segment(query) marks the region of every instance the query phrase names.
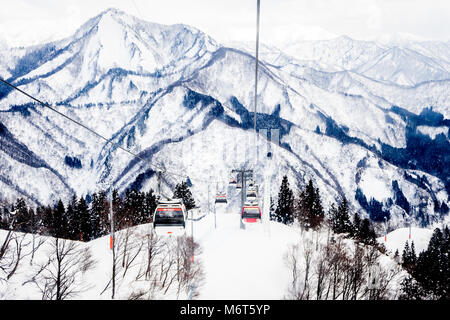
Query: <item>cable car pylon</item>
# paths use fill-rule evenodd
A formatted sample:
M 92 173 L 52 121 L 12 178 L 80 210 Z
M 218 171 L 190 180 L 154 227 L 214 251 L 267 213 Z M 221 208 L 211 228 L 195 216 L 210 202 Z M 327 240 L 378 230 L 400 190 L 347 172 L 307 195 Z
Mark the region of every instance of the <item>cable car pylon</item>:
M 258 91 L 257 93 L 258 76 L 259 54 L 259 36 L 260 14 L 260 0 L 257 0 L 257 5 L 256 38 L 256 42 L 255 65 L 255 85 L 254 108 L 254 137 L 255 159 L 255 168 L 256 170 L 257 158 L 258 160 L 257 141 L 258 140 L 257 133 L 257 97 Z

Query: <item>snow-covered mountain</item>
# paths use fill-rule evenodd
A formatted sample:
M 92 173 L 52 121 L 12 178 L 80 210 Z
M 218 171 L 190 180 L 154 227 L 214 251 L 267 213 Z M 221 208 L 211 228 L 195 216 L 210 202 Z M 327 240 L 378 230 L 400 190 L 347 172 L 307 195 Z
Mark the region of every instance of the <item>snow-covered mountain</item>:
M 254 91 L 254 47 L 248 44 L 221 45 L 199 30 L 185 25 L 162 25 L 146 22 L 114 9 L 110 9 L 87 21 L 71 38 L 28 48 L 0 48 L 0 71 L 2 77 L 96 131 L 111 141 L 139 155 L 144 161 L 136 158 L 49 110 L 31 102 L 27 97 L 0 84 L 0 197 L 12 199 L 22 195 L 36 203 L 49 203 L 59 198 L 68 199 L 73 192 L 84 195 L 112 185 L 122 191 L 129 187 L 156 188 L 156 169 L 164 166 L 163 190 L 169 194 L 173 185 L 189 175 L 195 199 L 206 206 L 209 184 L 214 194 L 216 182 L 227 182 L 232 168 L 255 163 L 255 143 L 253 129 Z M 287 174 L 294 190 L 312 178 L 321 191 L 325 208 L 338 197 L 347 196 L 353 208 L 376 219 L 388 215 L 393 226 L 403 224 L 406 211 L 415 215 L 420 223 L 439 218 L 448 203 L 450 188 L 449 174 L 450 48 L 448 43 L 409 42 L 400 46 L 340 37 L 332 40 L 299 42 L 281 50 L 267 45 L 262 45 L 258 84 L 257 129 L 280 129 L 280 144 L 271 146 L 277 170 L 273 174 L 272 193 L 275 199 L 282 175 Z M 262 184 L 266 142 L 260 137 L 257 143 L 259 162 L 254 166 L 257 182 Z
M 425 81 L 442 80 L 448 79 L 450 75 L 450 59 L 449 55 L 450 49 L 447 42 L 430 41 L 415 39 L 398 35 L 388 36 L 368 41 L 356 40 L 343 36 L 331 40 L 313 41 L 300 41 L 281 48 L 282 51 L 300 61 L 312 61 L 320 65 L 322 71 L 354 71 L 362 75 L 391 84 L 413 86 Z

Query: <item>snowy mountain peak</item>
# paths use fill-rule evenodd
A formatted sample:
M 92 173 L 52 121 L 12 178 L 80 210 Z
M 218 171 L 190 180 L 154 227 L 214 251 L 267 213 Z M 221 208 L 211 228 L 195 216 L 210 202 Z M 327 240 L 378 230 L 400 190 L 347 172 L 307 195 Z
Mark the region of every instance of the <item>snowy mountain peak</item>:
M 74 35 L 62 40 L 24 49 L 20 56 L 3 67 L 0 58 L 0 70 L 10 70 L 12 81 L 25 91 L 48 102 L 114 142 L 171 171 L 189 175 L 193 181 L 193 192 L 201 204 L 207 203 L 205 185 L 194 180 L 211 180 L 211 173 L 226 181 L 234 163 L 253 163 L 254 147 L 252 140 L 254 93 L 254 43 L 238 45 L 245 51 L 222 47 L 201 31 L 183 24 L 165 25 L 142 21 L 117 9 L 108 9 L 82 25 Z M 355 208 L 378 210 L 382 202 L 392 208 L 400 188 L 411 205 L 418 206 L 420 193 L 426 193 L 437 209 L 447 198 L 447 171 L 438 171 L 429 161 L 420 155 L 408 162 L 413 128 L 406 125 L 412 121 L 431 127 L 420 132 L 445 132 L 446 123 L 436 116 L 448 117 L 449 68 L 445 61 L 450 51 L 445 43 L 404 48 L 399 46 L 383 47 L 372 41 L 361 41 L 342 36 L 331 40 L 294 42 L 286 51 L 261 44 L 261 68 L 258 74 L 261 89 L 258 93 L 257 128 L 280 129 L 280 144 L 273 156 L 278 169 L 274 182 L 286 173 L 292 183 L 312 178 L 323 193 L 326 206 L 339 195 L 352 199 Z M 145 161 L 138 160 L 58 117 L 31 104 L 28 98 L 15 91 L 0 91 L 1 110 L 0 121 L 12 134 L 7 143 L 0 144 L 3 168 L 19 168 L 0 172 L 0 196 L 24 194 L 45 204 L 72 189 L 79 194 L 90 194 L 110 182 L 122 192 L 130 186 L 146 190 L 155 186 L 154 168 Z M 447 149 L 444 134 L 436 134 L 431 142 L 420 136 L 433 150 L 440 157 Z M 17 156 L 17 149 L 23 154 L 35 154 L 44 163 L 37 167 Z M 55 170 L 47 188 L 40 188 L 47 167 Z M 181 179 L 177 176 L 167 176 L 164 188 L 169 189 Z M 402 210 L 392 211 L 394 223 L 401 221 Z M 420 116 L 422 111 L 432 105 L 433 111 Z M 11 50 L 0 54 L 7 57 L 18 52 Z M 392 179 L 398 181 L 399 187 L 394 191 Z M 378 202 L 368 207 L 372 197 Z M 417 175 L 412 169 L 425 171 Z M 261 167 L 255 171 L 262 175 Z

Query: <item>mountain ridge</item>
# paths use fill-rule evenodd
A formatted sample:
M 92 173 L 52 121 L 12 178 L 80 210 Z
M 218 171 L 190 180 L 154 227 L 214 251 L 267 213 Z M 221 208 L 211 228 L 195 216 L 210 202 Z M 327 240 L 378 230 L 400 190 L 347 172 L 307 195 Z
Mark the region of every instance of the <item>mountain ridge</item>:
M 26 49 L 29 61 L 19 59 L 16 65 L 23 66 L 22 74 L 11 80 L 23 90 L 48 102 L 60 111 L 97 130 L 110 140 L 151 160 L 149 164 L 132 158 L 108 143 L 99 140 L 46 110 L 24 107 L 29 101 L 16 92 L 6 92 L 0 87 L 0 120 L 15 138 L 44 160 L 78 194 L 89 194 L 100 188 L 119 187 L 121 192 L 131 185 L 140 185 L 143 189 L 156 186 L 156 177 L 150 173 L 154 162 L 168 170 L 188 175 L 194 182 L 193 191 L 202 206 L 207 202 L 206 185 L 194 181 L 226 180 L 235 163 L 243 165 L 255 162 L 250 124 L 254 108 L 254 56 L 247 47 L 224 47 L 199 30 L 181 25 L 163 26 L 142 21 L 117 10 L 109 9 L 85 23 L 73 36 L 62 40 L 47 52 L 50 44 Z M 275 182 L 281 180 L 281 172 L 287 173 L 294 186 L 312 177 L 323 192 L 325 206 L 346 195 L 355 210 L 369 214 L 354 197 L 358 188 L 369 195 L 373 193 L 367 181 L 376 181 L 387 197 L 377 198 L 391 214 L 392 225 L 400 225 L 406 214 L 388 201 L 396 196 L 391 181 L 396 179 L 411 205 L 419 207 L 423 197 L 429 198 L 425 207 L 431 218 L 436 216 L 436 202 L 448 201 L 445 176 L 440 178 L 419 170 L 418 176 L 426 176 L 432 187 L 425 189 L 404 178 L 404 174 L 412 175 L 415 170 L 383 154 L 383 145 L 399 149 L 407 147 L 407 121 L 391 108 L 398 106 L 418 116 L 428 107 L 448 119 L 450 79 L 429 80 L 411 85 L 399 85 L 392 81 L 381 81 L 375 78 L 393 70 L 375 70 L 372 77 L 354 70 L 338 70 L 345 66 L 355 66 L 365 59 L 380 52 L 373 44 L 369 44 L 369 54 L 361 57 L 354 53 L 366 52 L 363 46 L 345 55 L 304 61 L 264 45 L 260 63 L 258 105 L 258 129 L 277 123 L 281 134 L 275 160 L 281 170 L 273 175 L 272 193 L 277 194 Z M 42 202 L 70 196 L 62 189 L 55 189 L 52 195 L 40 196 Z M 13 185 L 26 189 L 19 172 L 7 175 Z M 180 177 L 168 174 L 163 187 L 167 193 Z M 64 162 L 65 156 L 80 160 L 81 168 L 70 168 Z M 347 37 L 330 40 L 334 47 L 339 46 L 339 41 L 350 43 L 353 39 Z M 259 162 L 257 178 L 261 181 L 265 163 Z M 433 72 L 424 64 L 424 78 L 433 78 Z M 111 32 L 118 38 L 113 44 L 107 40 Z M 331 69 L 327 71 L 328 61 L 339 61 Z M 260 152 L 266 147 L 262 140 L 257 143 Z M 368 166 L 356 167 L 364 158 Z M 201 157 L 201 164 L 194 161 L 196 155 Z M 331 154 L 323 153 L 324 145 Z M 23 107 L 30 114 L 24 116 Z M 3 194 L 14 195 L 13 190 Z M 358 180 L 353 172 L 359 172 Z

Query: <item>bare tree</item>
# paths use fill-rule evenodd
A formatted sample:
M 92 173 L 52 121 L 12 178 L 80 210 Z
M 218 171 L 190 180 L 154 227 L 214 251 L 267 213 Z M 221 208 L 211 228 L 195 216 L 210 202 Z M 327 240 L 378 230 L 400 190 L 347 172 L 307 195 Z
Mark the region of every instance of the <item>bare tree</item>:
M 120 267 L 122 272 L 122 278 L 124 278 L 128 271 L 135 261 L 143 249 L 145 242 L 143 242 L 141 237 L 136 233 L 134 228 L 128 228 L 121 233 L 117 233 L 116 241 L 118 252 L 118 256 L 121 256 L 122 260 Z
M 297 244 L 291 245 L 288 249 L 287 254 L 285 254 L 284 259 L 286 264 L 292 273 L 292 283 L 288 293 L 288 298 L 298 300 L 308 300 L 310 297 L 310 283 L 311 269 L 313 258 L 314 246 L 314 242 L 306 237 L 309 233 L 304 232 L 305 237 L 303 238 L 302 245 Z M 303 272 L 303 278 L 300 278 L 301 272 Z M 303 262 L 303 265 L 300 263 Z
M 27 234 L 19 232 L 15 232 L 11 230 L 9 230 L 0 247 L 0 281 L 6 281 L 10 279 L 18 270 L 20 265 L 24 258 L 30 255 L 34 255 L 34 252 L 38 250 L 45 241 L 45 239 L 39 238 L 38 243 L 31 247 L 30 245 L 30 241 L 27 240 Z
M 182 236 L 175 238 L 158 237 L 153 233 L 149 233 L 144 236 L 146 240 L 145 253 L 143 262 L 136 276 L 136 280 L 148 283 L 146 289 L 140 288 L 131 293 L 128 299 L 153 299 L 159 295 L 166 295 L 170 292 L 179 296 L 183 291 L 192 298 L 198 297 L 198 289 L 202 284 L 204 277 L 203 267 L 200 260 L 194 257 L 201 253 L 199 245 L 193 241 L 191 237 Z
M 148 289 L 146 290 L 140 289 L 136 292 L 134 292 L 130 295 L 130 299 L 143 299 L 146 294 L 148 299 L 152 299 L 155 295 L 158 270 L 158 260 L 162 250 L 163 250 L 163 241 L 155 233 L 150 230 L 142 236 L 142 243 L 144 243 L 144 253 L 143 260 L 137 273 L 135 280 L 148 282 Z
M 319 250 L 319 255 L 316 261 L 315 268 L 315 275 L 317 280 L 316 293 L 316 299 L 321 300 L 325 290 L 325 286 L 326 282 L 329 277 L 330 266 L 329 261 L 330 257 L 330 248 L 328 244 Z
M 187 290 L 185 291 L 190 292 L 191 299 L 197 297 L 199 293 L 198 289 L 201 285 L 204 278 L 204 273 L 202 265 L 199 259 L 194 257 L 201 255 L 201 250 L 199 244 L 194 241 L 192 237 L 182 237 L 181 254 L 181 268 L 178 270 L 179 274 L 179 284 L 178 293 L 180 292 L 180 288 L 184 287 Z
M 9 230 L 7 234 L 0 247 L 0 282 L 7 281 L 11 276 L 11 271 L 13 275 L 12 270 L 17 268 L 17 266 L 20 261 L 20 254 L 18 257 L 15 253 L 15 249 L 16 250 L 13 246 L 12 240 L 15 239 L 16 235 L 12 230 Z
M 33 282 L 38 287 L 42 294 L 42 299 L 47 300 L 62 300 L 70 298 L 88 289 L 83 282 L 83 275 L 95 266 L 95 262 L 88 247 L 84 249 L 81 244 L 68 240 L 55 238 L 52 242 L 48 255 L 48 259 L 44 262 L 39 264 L 34 276 L 29 282 Z
M 302 297 L 307 300 L 309 300 L 310 288 L 310 282 L 309 284 L 312 258 L 313 258 L 314 245 L 312 240 L 305 240 L 303 245 L 303 249 L 304 267 L 305 265 L 304 272 L 304 284 L 303 288 Z
M 291 271 L 292 275 L 292 279 L 291 286 L 288 290 L 289 298 L 298 299 L 297 289 L 298 277 L 299 273 L 298 252 L 298 246 L 299 245 L 295 244 L 293 245 L 289 245 L 287 253 L 284 255 L 284 259 L 285 263 Z

